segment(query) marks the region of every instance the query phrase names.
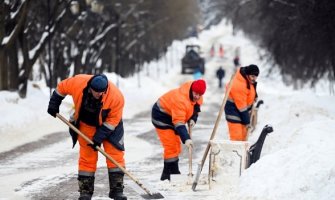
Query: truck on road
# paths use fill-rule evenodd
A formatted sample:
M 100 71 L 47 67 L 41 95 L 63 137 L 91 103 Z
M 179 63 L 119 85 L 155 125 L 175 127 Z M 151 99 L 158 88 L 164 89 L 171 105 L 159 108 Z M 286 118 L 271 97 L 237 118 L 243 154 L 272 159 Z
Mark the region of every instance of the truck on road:
M 197 70 L 201 72 L 203 75 L 205 72 L 205 60 L 204 58 L 200 56 L 201 50 L 199 45 L 187 45 L 186 47 L 186 51 L 184 56 L 182 59 L 182 68 L 181 73 L 184 74 L 188 73 L 191 74 L 197 71 Z

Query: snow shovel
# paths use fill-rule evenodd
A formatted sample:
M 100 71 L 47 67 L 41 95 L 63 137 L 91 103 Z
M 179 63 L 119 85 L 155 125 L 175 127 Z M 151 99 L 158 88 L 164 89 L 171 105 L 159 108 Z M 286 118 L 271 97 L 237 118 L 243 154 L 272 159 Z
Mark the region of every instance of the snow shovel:
M 129 177 L 140 187 L 147 193 L 145 194 L 141 194 L 141 196 L 145 199 L 161 199 L 165 197 L 163 196 L 159 192 L 155 192 L 155 193 L 150 191 L 136 178 L 116 161 L 101 148 L 98 146 L 97 145 L 96 149 L 114 164 L 123 172 Z M 66 124 L 80 136 L 87 142 L 90 144 L 93 144 L 93 142 L 85 135 L 68 121 L 68 120 L 58 113 L 55 115 L 62 121 Z
M 227 101 L 230 91 L 232 87 L 232 83 L 234 79 L 236 73 L 231 76 L 231 77 L 227 90 L 226 90 L 224 98 L 220 108 L 219 113 L 216 120 L 212 133 L 209 140 L 204 154 L 202 158 L 201 163 L 198 164 L 198 167 L 196 175 L 192 185 L 192 190 L 195 191 L 197 185 L 200 178 L 200 175 L 205 162 L 210 148 L 210 141 L 214 139 L 219 122 L 221 119 L 222 114 L 224 110 L 225 105 Z
M 266 137 L 269 133 L 273 132 L 273 127 L 270 125 L 266 125 L 263 129 L 257 141 L 249 148 L 248 153 L 248 168 L 252 164 L 259 160 L 261 153 L 264 142 Z
M 188 148 L 189 170 L 187 177 L 188 178 L 186 178 L 184 174 L 171 174 L 170 176 L 171 178 L 170 182 L 172 183 L 185 184 L 185 179 L 187 179 L 186 184 L 189 185 L 191 185 L 193 180 L 192 165 L 192 153 L 193 149 L 192 148 Z M 192 138 L 192 134 L 190 125 L 188 125 L 188 127 L 190 138 Z
M 189 168 L 188 179 L 187 184 L 192 184 L 193 179 L 192 166 L 192 149 L 190 146 L 188 154 L 189 158 Z
M 188 180 L 187 184 L 192 184 L 193 179 L 192 166 L 192 148 L 191 146 L 188 150 L 189 163 L 189 167 Z M 191 139 L 192 137 L 192 132 L 190 124 L 188 127 L 189 127 L 189 133 Z
M 252 126 L 252 130 L 251 128 L 250 133 L 252 133 L 255 129 L 257 124 L 258 118 L 258 110 L 261 104 L 265 103 L 264 102 L 263 100 L 259 100 L 256 105 L 257 106 L 253 106 L 251 112 L 250 121 Z

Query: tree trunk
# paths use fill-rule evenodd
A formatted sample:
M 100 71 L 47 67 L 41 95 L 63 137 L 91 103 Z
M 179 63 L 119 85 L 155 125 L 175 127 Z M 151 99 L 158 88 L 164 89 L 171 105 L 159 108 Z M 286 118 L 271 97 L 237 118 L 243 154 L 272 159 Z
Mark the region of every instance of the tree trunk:
M 0 90 L 2 90 L 6 89 L 5 86 L 7 74 L 5 72 L 6 66 L 5 47 L 5 46 L 0 43 Z M 2 42 L 5 36 L 5 4 L 3 0 L 1 1 L 0 2 L 0 42 Z
M 9 63 L 8 72 L 9 81 L 8 82 L 8 89 L 13 91 L 17 91 L 18 89 L 18 81 L 19 67 L 17 51 L 17 43 L 16 41 L 13 45 L 13 48 L 8 49 L 8 59 Z

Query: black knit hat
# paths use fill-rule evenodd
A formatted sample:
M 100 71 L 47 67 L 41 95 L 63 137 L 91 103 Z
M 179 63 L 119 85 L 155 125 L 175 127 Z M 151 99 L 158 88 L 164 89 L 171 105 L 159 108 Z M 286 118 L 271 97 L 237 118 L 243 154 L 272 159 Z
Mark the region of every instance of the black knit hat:
M 253 75 L 258 76 L 259 74 L 259 69 L 257 65 L 252 64 L 250 65 L 245 67 L 245 73 L 248 75 Z
M 98 74 L 100 75 L 95 75 L 92 79 L 90 85 L 90 86 L 94 91 L 99 92 L 105 92 L 107 89 L 108 85 L 108 81 L 107 77 L 103 74 Z

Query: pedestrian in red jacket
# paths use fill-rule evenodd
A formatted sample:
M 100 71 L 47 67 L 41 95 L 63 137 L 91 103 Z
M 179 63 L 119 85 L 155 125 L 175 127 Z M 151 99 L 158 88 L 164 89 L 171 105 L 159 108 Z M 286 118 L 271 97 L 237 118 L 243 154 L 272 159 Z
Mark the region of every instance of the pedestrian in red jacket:
M 210 50 L 210 56 L 213 58 L 215 55 L 215 49 L 213 44 Z
M 220 44 L 219 51 L 219 57 L 222 58 L 224 57 L 224 49 L 222 45 L 223 44 Z

